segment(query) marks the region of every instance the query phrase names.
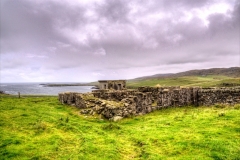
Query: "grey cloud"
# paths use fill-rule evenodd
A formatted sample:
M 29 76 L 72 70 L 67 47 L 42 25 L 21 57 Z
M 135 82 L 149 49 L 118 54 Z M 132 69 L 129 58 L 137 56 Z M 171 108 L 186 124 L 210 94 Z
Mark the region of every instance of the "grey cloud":
M 230 65 L 226 62 L 222 63 L 223 59 L 233 60 L 233 65 L 237 64 L 236 57 L 239 53 L 239 21 L 240 9 L 238 1 L 224 1 L 233 7 L 226 13 L 218 13 L 210 14 L 208 18 L 209 24 L 207 27 L 203 22 L 194 12 L 189 20 L 182 20 L 187 12 L 194 8 L 201 9 L 218 3 L 217 1 L 211 0 L 196 1 L 188 0 L 141 1 L 135 0 L 130 2 L 123 0 L 98 1 L 84 5 L 80 3 L 71 4 L 67 1 L 47 1 L 10 0 L 1 2 L 1 54 L 10 55 L 8 59 L 3 55 L 1 61 L 8 61 L 9 65 L 4 65 L 3 69 L 7 70 L 19 66 L 27 68 L 43 69 L 45 74 L 49 69 L 53 74 L 56 70 L 55 77 L 61 77 L 57 73 L 72 75 L 81 73 L 90 79 L 94 80 L 98 76 L 109 75 L 111 79 L 111 73 L 116 72 L 123 74 L 125 73 L 124 77 L 138 76 L 159 72 L 158 68 L 165 69 L 167 65 L 171 66 L 169 71 L 174 71 L 173 66 L 178 66 L 182 64 L 184 69 L 201 66 L 201 64 L 208 64 L 208 66 L 222 67 Z M 11 59 L 14 55 L 21 55 L 18 60 L 21 64 Z M 112 74 L 113 78 L 121 78 L 120 74 Z M 35 55 L 31 58 L 26 59 L 28 54 Z M 48 58 L 36 58 L 44 56 Z M 131 71 L 136 73 L 131 75 Z M 67 72 L 71 70 L 71 74 Z
M 206 5 L 207 5 L 211 2 L 214 2 L 211 0 L 203 0 L 199 1 L 185 0 L 180 0 L 182 1 L 176 0 L 164 0 L 162 3 L 163 6 L 167 8 L 174 8 L 178 7 L 177 8 L 181 6 L 192 8 L 195 7 L 200 7 Z
M 32 1 L 24 1 L 26 0 L 18 1 L 14 1 L 10 0 L 8 1 L 4 1 L 1 8 L 1 14 L 5 16 L 1 16 L 1 33 L 3 44 L 3 51 L 10 51 L 15 48 L 15 50 L 21 49 L 25 50 L 28 49 L 33 50 L 37 48 L 39 50 L 43 49 L 47 46 L 56 41 L 64 42 L 67 43 L 68 41 L 65 37 L 55 31 L 55 26 L 61 27 L 70 27 L 71 29 L 82 23 L 83 18 L 83 9 L 80 7 L 73 8 L 62 4 L 58 4 L 51 2 L 47 4 L 37 4 Z
M 223 32 L 227 30 L 237 29 L 233 26 L 233 24 L 232 19 L 228 18 L 222 14 L 213 14 L 208 17 L 209 23 L 210 21 L 209 26 L 209 30 L 211 37 L 214 34 L 218 34 L 219 32 Z
M 240 2 L 238 1 L 236 1 L 234 7 L 233 15 L 235 19 L 236 17 L 236 21 L 240 19 L 238 19 L 240 16 Z
M 128 7 L 128 1 L 125 0 L 121 1 L 111 0 L 107 0 L 109 1 L 105 1 L 105 3 L 97 5 L 96 6 L 96 12 L 98 13 L 100 20 L 101 18 L 105 18 L 109 21 L 113 23 L 124 23 L 129 22 L 128 18 L 128 14 L 130 10 Z

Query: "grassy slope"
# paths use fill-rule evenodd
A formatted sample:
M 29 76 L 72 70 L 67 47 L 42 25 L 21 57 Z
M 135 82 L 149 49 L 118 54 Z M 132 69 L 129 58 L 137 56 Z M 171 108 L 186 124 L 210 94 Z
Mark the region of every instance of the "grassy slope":
M 79 114 L 76 108 L 59 104 L 57 97 L 27 97 L 19 99 L 15 97 L 5 96 L 0 96 L 0 159 L 205 159 L 238 159 L 240 155 L 240 105 L 224 107 L 222 106 L 169 108 L 146 115 L 133 118 L 125 119 L 119 122 L 115 123 L 103 120 L 93 117 L 85 117 Z
M 195 86 L 210 87 L 221 86 L 222 83 L 232 83 L 239 84 L 240 86 L 240 78 L 236 78 L 224 76 L 220 76 L 218 75 L 216 76 L 213 75 L 209 76 L 189 76 L 173 78 L 153 78 L 138 80 L 131 80 L 127 82 L 127 86 L 130 88 L 135 88 L 141 86 L 154 86 L 158 85 L 163 86 L 186 86 L 184 87 L 191 86 Z

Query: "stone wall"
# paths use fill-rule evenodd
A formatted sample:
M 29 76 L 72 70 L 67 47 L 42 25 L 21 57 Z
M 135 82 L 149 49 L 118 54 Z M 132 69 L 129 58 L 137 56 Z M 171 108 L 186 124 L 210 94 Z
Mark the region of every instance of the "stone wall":
M 94 96 L 95 97 L 107 100 L 112 100 L 121 101 L 122 99 L 127 97 L 131 95 L 134 95 L 135 92 L 137 92 L 137 90 L 122 90 L 118 91 L 114 90 L 96 90 L 92 91 L 92 93 Z
M 78 108 L 85 108 L 87 107 L 85 103 L 85 100 L 83 98 L 83 94 L 75 92 L 63 92 L 65 93 L 60 93 L 58 94 L 59 100 L 62 104 L 74 105 L 75 106 Z
M 238 87 L 239 88 L 235 87 L 237 88 L 213 88 L 199 89 L 197 93 L 197 98 L 198 96 L 197 103 L 199 105 L 205 105 L 207 106 L 215 104 L 224 104 L 233 105 L 239 103 L 240 103 L 240 88 Z
M 66 104 L 73 105 L 81 109 L 81 113 L 88 114 L 99 114 L 108 119 L 113 119 L 117 116 L 118 117 L 126 117 L 145 114 L 162 108 L 173 107 L 178 107 L 190 105 L 198 106 L 199 105 L 205 105 L 207 106 L 217 104 L 228 104 L 232 105 L 240 102 L 240 88 L 205 88 L 193 87 L 189 88 L 171 87 L 140 87 L 135 90 L 125 90 L 121 91 L 111 90 L 96 90 L 91 93 L 87 94 L 82 94 L 73 92 L 59 93 L 59 100 L 62 104 Z
M 100 80 L 98 81 L 99 83 L 99 88 L 102 89 L 107 89 L 118 90 L 122 90 L 126 88 L 126 80 Z

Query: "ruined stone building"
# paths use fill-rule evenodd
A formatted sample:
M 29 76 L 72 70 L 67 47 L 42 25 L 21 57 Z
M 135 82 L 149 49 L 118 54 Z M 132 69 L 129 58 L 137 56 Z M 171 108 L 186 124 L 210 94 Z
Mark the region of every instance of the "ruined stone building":
M 224 104 L 227 105 L 231 105 L 240 104 L 240 87 L 224 88 L 216 88 L 218 87 L 211 88 L 189 87 L 190 88 L 172 87 L 138 87 L 140 88 L 129 90 L 110 90 L 106 89 L 98 90 L 93 90 L 92 93 L 85 93 L 83 94 L 75 92 L 71 92 L 59 93 L 59 100 L 62 104 L 66 104 L 75 106 L 82 110 L 80 113 L 93 115 L 97 114 L 109 120 L 121 117 L 121 118 L 134 116 L 137 115 L 141 115 L 165 108 L 171 107 L 192 106 L 203 106 L 220 105 Z M 118 81 L 113 82 L 103 81 L 102 86 L 106 88 L 114 87 L 118 89 L 121 88 L 117 84 L 125 85 L 122 83 L 118 83 Z
M 126 80 L 100 80 L 98 81 L 99 83 L 99 89 L 106 89 L 121 90 L 126 89 Z

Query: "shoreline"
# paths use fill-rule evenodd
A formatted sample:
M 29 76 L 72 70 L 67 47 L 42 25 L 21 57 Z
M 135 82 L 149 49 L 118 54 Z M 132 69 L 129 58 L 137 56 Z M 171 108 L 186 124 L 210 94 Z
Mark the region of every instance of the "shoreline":
M 65 83 L 61 84 L 53 84 L 45 83 L 47 84 L 41 83 L 43 84 L 38 84 L 44 87 L 58 87 L 73 86 L 85 86 L 98 87 L 98 85 L 89 83 L 83 83 L 85 84 L 79 83 L 69 84 Z

